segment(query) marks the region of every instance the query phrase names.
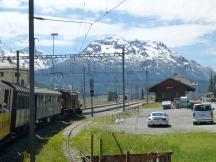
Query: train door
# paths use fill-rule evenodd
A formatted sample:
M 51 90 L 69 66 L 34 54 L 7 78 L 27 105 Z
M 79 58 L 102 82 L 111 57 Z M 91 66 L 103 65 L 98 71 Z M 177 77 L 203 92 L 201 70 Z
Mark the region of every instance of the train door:
M 11 122 L 11 94 L 12 90 L 11 87 L 9 87 L 1 83 L 0 84 L 0 140 L 4 138 L 8 135 L 10 134 Z

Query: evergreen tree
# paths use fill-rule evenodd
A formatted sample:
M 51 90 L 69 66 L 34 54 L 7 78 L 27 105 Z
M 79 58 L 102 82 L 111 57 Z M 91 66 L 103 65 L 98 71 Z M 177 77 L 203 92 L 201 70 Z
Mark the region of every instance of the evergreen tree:
M 214 75 L 213 80 L 213 86 L 212 84 L 213 88 L 213 92 L 212 90 L 214 97 L 216 97 L 216 86 L 215 88 L 216 84 L 216 75 Z
M 209 86 L 208 90 L 209 92 L 213 92 L 213 83 L 214 85 L 213 80 L 213 74 L 211 73 L 209 81 Z

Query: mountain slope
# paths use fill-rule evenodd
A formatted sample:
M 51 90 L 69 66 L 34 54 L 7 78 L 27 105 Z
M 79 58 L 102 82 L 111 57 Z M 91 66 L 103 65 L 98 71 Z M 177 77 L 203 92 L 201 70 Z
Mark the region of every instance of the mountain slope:
M 47 60 L 35 59 L 35 70 L 44 69 L 46 69 L 52 66 L 51 60 Z M 16 52 L 8 51 L 9 50 L 0 49 L 0 56 L 15 56 L 17 55 Z M 20 60 L 20 67 L 25 68 L 29 68 L 29 61 L 28 59 L 26 60 Z M 19 50 L 20 51 L 19 55 L 22 56 L 27 56 L 29 55 L 28 48 L 24 48 Z M 46 53 L 42 51 L 38 50 L 36 50 L 36 55 L 46 55 Z M 6 63 L 15 64 L 18 62 L 15 60 L 10 60 L 12 61 L 6 60 L 5 59 Z
M 193 80 L 208 80 L 210 74 L 212 70 L 199 64 L 193 60 L 189 60 L 175 53 L 169 49 L 166 45 L 161 42 L 157 41 L 143 41 L 139 40 L 129 41 L 117 38 L 109 37 L 108 38 L 97 40 L 91 43 L 87 46 L 83 52 L 86 53 L 96 54 L 103 53 L 107 53 L 122 52 L 122 47 L 126 48 L 125 49 L 125 54 L 126 66 L 132 68 L 136 69 L 143 70 L 147 68 L 151 72 L 153 77 L 165 78 L 173 75 L 177 73 L 186 77 Z M 116 63 L 122 61 L 115 58 L 109 58 L 109 63 Z

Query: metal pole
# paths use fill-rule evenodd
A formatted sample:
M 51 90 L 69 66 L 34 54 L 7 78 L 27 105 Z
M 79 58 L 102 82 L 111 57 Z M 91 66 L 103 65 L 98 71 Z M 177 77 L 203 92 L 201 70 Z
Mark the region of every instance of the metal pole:
M 53 57 L 55 54 L 55 49 L 54 44 L 55 36 L 58 36 L 58 33 L 51 33 L 51 35 L 53 38 Z M 54 61 L 52 57 L 52 73 L 54 73 Z
M 19 85 L 19 73 L 20 75 L 19 70 L 19 51 L 17 51 L 17 70 L 16 75 L 17 81 L 17 85 Z
M 90 89 L 91 103 L 91 117 L 95 116 L 92 114 L 94 113 L 93 108 L 93 103 L 94 89 L 94 80 L 92 79 L 90 79 Z
M 85 88 L 86 83 L 85 72 L 85 66 L 83 66 L 83 88 L 84 86 L 83 93 L 83 97 L 84 107 L 86 107 L 85 95 L 86 87 Z
M 30 90 L 29 88 L 30 93 L 29 100 L 30 118 L 30 130 L 29 128 L 30 134 L 29 142 L 30 144 L 30 162 L 35 162 L 35 110 L 34 103 L 35 105 L 34 96 L 34 47 L 35 49 L 34 40 L 34 0 L 29 0 L 29 61 L 30 83 Z
M 93 148 L 94 144 L 93 141 L 94 143 L 94 137 L 95 136 L 91 135 L 90 144 L 91 144 L 90 149 L 90 162 L 92 162 L 93 158 L 94 150 L 93 151 L 94 147 Z
M 92 114 L 94 113 L 93 110 L 94 112 L 93 107 L 93 95 L 91 93 L 91 117 L 95 116 Z
M 52 57 L 52 73 L 54 73 L 54 61 Z M 52 33 L 53 39 L 53 57 L 54 55 L 54 35 Z
M 117 86 L 118 82 L 116 78 L 115 92 L 116 90 L 116 104 L 118 101 L 118 91 Z
M 103 150 L 103 142 L 101 138 L 99 141 L 99 162 L 103 161 L 102 160 Z
M 147 100 L 147 104 L 148 102 L 148 68 L 146 68 L 146 88 Z
M 130 162 L 130 155 L 129 151 L 127 151 L 126 156 L 126 162 Z
M 122 76 L 123 88 L 122 86 L 123 90 L 123 111 L 125 111 L 125 59 L 124 46 L 122 49 Z

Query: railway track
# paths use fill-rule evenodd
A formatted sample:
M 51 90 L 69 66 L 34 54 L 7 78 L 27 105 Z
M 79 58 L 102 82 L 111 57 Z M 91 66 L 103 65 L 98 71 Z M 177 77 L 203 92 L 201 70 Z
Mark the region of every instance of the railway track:
M 8 143 L 6 147 L 0 149 L 0 162 L 18 162 L 22 161 L 23 153 L 26 149 L 28 145 L 29 140 L 28 135 L 24 135 L 24 136 L 17 138 L 16 138 Z M 68 126 L 66 121 L 65 123 L 64 120 L 60 120 L 62 121 L 56 121 L 36 131 L 37 136 L 36 137 L 36 141 L 37 143 L 43 141 L 46 143 L 46 141 L 56 133 L 64 128 Z M 118 103 L 120 104 L 108 104 L 104 105 L 94 106 L 94 113 L 100 114 L 104 114 L 102 113 L 108 111 L 111 113 L 112 113 L 112 109 L 114 111 L 122 109 L 122 103 Z M 126 108 L 131 107 L 131 106 L 143 103 L 144 102 L 137 101 L 136 102 L 128 103 L 126 103 Z M 91 109 L 89 108 L 85 109 L 83 109 L 83 113 L 87 118 L 91 112 Z M 72 154 L 71 157 L 73 156 Z
M 70 140 L 69 140 L 72 136 L 73 138 L 73 132 L 79 127 L 83 125 L 85 125 L 85 123 L 81 122 L 77 124 L 72 127 L 68 135 L 67 134 L 67 139 L 65 143 L 64 150 L 65 148 L 65 152 L 70 161 L 71 162 L 81 162 L 81 159 L 78 159 L 76 152 L 77 151 L 72 150 L 69 146 L 70 146 Z M 117 113 L 121 111 L 119 110 L 123 108 L 122 104 L 117 104 L 113 105 L 108 105 L 102 108 L 100 107 L 93 107 L 96 108 L 96 112 L 95 110 L 94 113 L 100 113 L 108 111 L 110 111 L 110 113 Z M 136 101 L 138 102 L 127 103 L 125 106 L 125 109 L 128 110 L 135 108 L 138 106 L 142 106 L 144 103 L 140 101 Z M 92 112 L 86 112 L 83 114 L 88 115 Z M 120 111 L 115 111 L 118 110 Z
M 94 113 L 99 113 L 109 111 L 118 109 L 122 109 L 123 108 L 122 103 L 118 103 L 120 104 L 108 104 L 104 106 L 97 106 L 99 107 L 94 106 L 93 109 L 93 113 L 96 114 Z M 134 102 L 130 102 L 125 104 L 125 106 L 126 108 L 130 106 L 132 106 L 137 104 L 141 104 L 144 102 L 140 101 L 136 101 Z M 91 108 L 85 108 L 87 109 L 82 109 L 84 115 L 87 115 L 91 114 Z

